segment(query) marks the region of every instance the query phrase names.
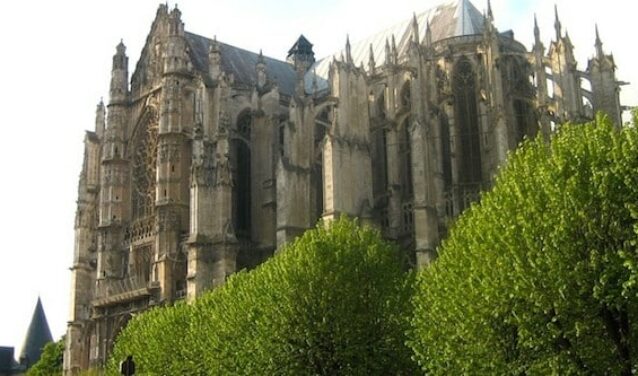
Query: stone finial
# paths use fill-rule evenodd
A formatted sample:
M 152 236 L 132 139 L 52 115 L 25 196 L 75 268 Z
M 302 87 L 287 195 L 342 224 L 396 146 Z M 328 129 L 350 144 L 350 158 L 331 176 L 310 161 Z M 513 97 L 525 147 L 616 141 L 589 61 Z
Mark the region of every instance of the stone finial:
M 536 14 L 534 14 L 534 33 L 535 41 L 537 44 L 540 43 L 540 30 L 538 25 L 537 18 Z
M 432 38 L 432 32 L 431 30 L 429 18 L 426 21 L 426 46 L 431 47 L 433 41 Z

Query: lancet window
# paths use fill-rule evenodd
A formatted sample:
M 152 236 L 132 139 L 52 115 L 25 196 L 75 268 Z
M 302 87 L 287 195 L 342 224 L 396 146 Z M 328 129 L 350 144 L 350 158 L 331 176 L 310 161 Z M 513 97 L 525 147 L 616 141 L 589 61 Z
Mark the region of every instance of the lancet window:
M 478 108 L 476 90 L 476 77 L 471 62 L 466 58 L 461 58 L 456 65 L 454 75 L 454 86 L 455 108 L 456 116 L 458 127 L 460 163 L 459 168 L 459 182 L 463 184 L 476 184 L 482 182 L 482 175 L 480 147 L 480 132 Z
M 251 223 L 251 155 L 250 144 L 252 121 L 252 116 L 249 111 L 245 111 L 238 116 L 236 134 L 231 143 L 232 180 L 233 184 L 232 204 L 233 224 L 237 238 L 250 239 Z

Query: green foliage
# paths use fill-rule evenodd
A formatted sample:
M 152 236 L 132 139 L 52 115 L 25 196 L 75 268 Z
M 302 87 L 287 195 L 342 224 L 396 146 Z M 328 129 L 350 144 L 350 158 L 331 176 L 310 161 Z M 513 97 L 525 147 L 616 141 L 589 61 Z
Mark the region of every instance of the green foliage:
M 636 127 L 616 130 L 601 116 L 595 122 L 583 125 L 565 125 L 547 144 L 540 138 L 527 142 L 515 153 L 509 156 L 507 165 L 498 176 L 493 190 L 483 195 L 480 202 L 461 216 L 440 248 L 440 258 L 419 276 L 414 299 L 415 308 L 409 342 L 419 363 L 428 374 L 498 374 L 527 375 L 563 374 L 629 374 L 638 367 L 638 254 L 636 250 L 638 229 L 638 134 Z
M 45 376 L 62 375 L 63 369 L 63 360 L 65 337 L 63 337 L 56 342 L 50 342 L 46 344 L 42 350 L 42 353 L 38 362 L 28 369 L 27 376 Z
M 109 369 L 115 374 L 117 362 L 133 353 L 139 373 L 152 375 L 169 374 L 212 375 L 365 375 L 414 374 L 416 368 L 411 358 L 411 352 L 404 343 L 411 308 L 412 274 L 404 272 L 402 255 L 398 249 L 382 241 L 378 232 L 343 218 L 327 225 L 323 224 L 305 234 L 254 271 L 236 273 L 221 287 L 212 291 L 190 305 L 156 309 L 132 319 L 117 340 Z

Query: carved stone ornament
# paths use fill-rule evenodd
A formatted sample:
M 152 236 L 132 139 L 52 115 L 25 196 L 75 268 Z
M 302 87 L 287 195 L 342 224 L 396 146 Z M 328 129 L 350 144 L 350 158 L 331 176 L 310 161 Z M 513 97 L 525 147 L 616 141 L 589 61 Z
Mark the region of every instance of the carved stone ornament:
M 170 210 L 163 210 L 158 213 L 157 219 L 156 228 L 158 232 L 164 231 L 177 230 L 179 229 L 180 222 L 179 217 L 174 211 Z
M 159 163 L 178 163 L 180 160 L 180 149 L 178 144 L 174 142 L 169 143 L 161 143 L 159 146 Z

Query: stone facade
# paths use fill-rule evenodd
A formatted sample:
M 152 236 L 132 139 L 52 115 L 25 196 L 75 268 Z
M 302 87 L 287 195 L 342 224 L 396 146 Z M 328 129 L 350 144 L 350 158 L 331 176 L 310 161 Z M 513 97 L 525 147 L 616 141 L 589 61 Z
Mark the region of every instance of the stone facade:
M 97 106 L 95 130 L 86 133 L 84 163 L 80 177 L 75 226 L 76 241 L 72 271 L 72 301 L 64 365 L 66 375 L 104 364 L 116 335 L 134 313 L 183 298 L 192 299 L 218 285 L 238 269 L 253 268 L 322 218 L 329 220 L 344 213 L 380 227 L 385 237 L 401 244 L 416 267 L 426 266 L 435 256 L 435 249 L 451 220 L 478 198 L 480 190 L 488 187 L 497 168 L 523 138 L 549 134 L 560 122 L 592 118 L 594 111 L 604 111 L 619 125 L 621 114 L 613 56 L 605 55 L 599 37 L 596 41 L 596 54 L 584 72 L 578 70 L 569 37 L 563 33 L 556 16 L 556 37 L 546 54 L 536 26 L 536 42 L 530 52 L 509 33 L 494 28 L 491 8 L 484 16 L 467 0 L 460 0 L 434 8 L 355 45 L 347 41 L 344 50 L 316 62 L 311 43 L 301 35 L 283 62 L 184 31 L 180 11 L 161 4 L 130 82 L 125 45 L 118 44 L 113 60 L 109 104 Z M 583 79 L 592 82 L 590 91 L 580 88 Z

